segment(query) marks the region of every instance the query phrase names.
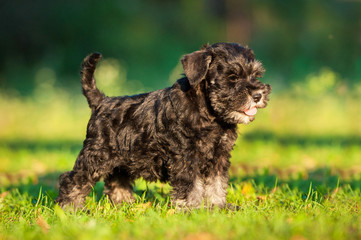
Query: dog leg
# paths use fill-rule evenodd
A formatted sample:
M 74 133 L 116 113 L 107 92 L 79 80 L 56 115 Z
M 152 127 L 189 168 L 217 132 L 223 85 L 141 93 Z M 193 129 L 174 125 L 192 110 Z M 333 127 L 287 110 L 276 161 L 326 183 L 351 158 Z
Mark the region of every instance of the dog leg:
M 226 205 L 226 200 L 228 181 L 228 174 L 223 175 L 209 176 L 208 176 L 205 181 L 204 192 L 204 199 L 206 200 L 207 206 L 212 207 L 217 206 L 220 208 L 224 208 Z
M 74 209 L 81 208 L 84 203 L 84 198 L 88 195 L 91 190 L 93 185 L 95 185 L 95 181 L 89 181 L 86 176 L 82 172 L 70 171 L 71 172 L 66 172 L 62 174 L 59 178 L 59 195 L 55 201 L 57 203 L 63 208 L 67 208 L 68 206 L 73 205 Z
M 91 151 L 87 151 L 82 149 L 75 163 L 73 170 L 69 172 L 66 172 L 59 177 L 59 195 L 55 201 L 57 203 L 62 207 L 65 208 L 71 205 L 75 208 L 80 208 L 83 206 L 85 198 L 90 192 L 92 188 L 102 175 L 100 173 L 97 167 L 98 157 L 91 155 Z
M 193 182 L 185 179 L 178 179 L 178 181 L 176 181 L 172 182 L 176 184 L 171 184 L 173 187 L 172 197 L 173 201 L 177 208 L 198 208 L 201 206 L 202 202 L 202 198 L 204 189 L 204 184 L 200 177 L 195 177 Z
M 136 199 L 133 196 L 133 189 L 132 185 L 133 181 L 130 178 L 128 174 L 124 169 L 118 167 L 114 169 L 112 173 L 105 178 L 105 187 L 106 189 L 104 193 L 108 195 L 111 201 L 115 204 L 121 204 L 124 202 L 132 202 Z

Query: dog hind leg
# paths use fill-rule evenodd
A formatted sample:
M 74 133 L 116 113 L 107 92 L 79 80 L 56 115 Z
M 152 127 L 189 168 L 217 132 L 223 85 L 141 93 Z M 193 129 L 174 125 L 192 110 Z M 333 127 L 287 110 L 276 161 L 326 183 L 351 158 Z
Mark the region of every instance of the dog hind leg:
M 135 200 L 133 196 L 133 189 L 132 185 L 133 181 L 131 180 L 129 175 L 126 170 L 125 170 L 120 167 L 116 167 L 111 174 L 108 175 L 105 179 L 105 189 L 106 189 L 104 193 L 109 196 L 110 200 L 115 204 L 121 204 L 124 202 L 132 202 Z
M 100 164 L 99 157 L 100 156 L 89 154 L 93 152 L 85 150 L 87 149 L 82 149 L 76 161 L 72 171 L 63 173 L 59 178 L 59 195 L 55 201 L 57 203 L 64 208 L 73 205 L 74 208 L 80 208 L 84 205 L 85 198 L 90 192 L 95 183 L 101 179 L 99 178 L 105 174 L 106 172 L 104 168 L 102 169 L 97 166 Z

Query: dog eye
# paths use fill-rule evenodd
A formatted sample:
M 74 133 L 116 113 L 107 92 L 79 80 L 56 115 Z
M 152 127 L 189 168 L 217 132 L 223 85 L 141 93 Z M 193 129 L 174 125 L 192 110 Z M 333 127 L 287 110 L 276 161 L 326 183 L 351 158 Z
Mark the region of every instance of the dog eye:
M 237 80 L 239 77 L 237 75 L 233 74 L 229 76 L 228 75 L 228 79 L 232 81 Z

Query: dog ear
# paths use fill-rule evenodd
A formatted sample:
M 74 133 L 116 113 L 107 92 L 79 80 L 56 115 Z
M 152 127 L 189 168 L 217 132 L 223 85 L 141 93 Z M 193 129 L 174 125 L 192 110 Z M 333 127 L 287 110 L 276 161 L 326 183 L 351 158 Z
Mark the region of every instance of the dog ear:
M 210 63 L 212 59 L 210 55 L 207 54 L 205 50 L 200 50 L 183 56 L 181 60 L 185 74 L 188 79 L 191 86 L 194 86 L 200 83 L 204 78 L 208 70 L 209 66 Z

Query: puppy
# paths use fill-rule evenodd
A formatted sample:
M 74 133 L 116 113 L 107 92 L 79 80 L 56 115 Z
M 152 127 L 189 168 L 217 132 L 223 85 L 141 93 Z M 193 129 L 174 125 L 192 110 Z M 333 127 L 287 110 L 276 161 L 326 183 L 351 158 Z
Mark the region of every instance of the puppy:
M 213 45 L 206 45 L 199 50 L 183 56 L 181 60 L 185 75 L 171 87 L 147 93 L 132 96 L 106 97 L 96 86 L 94 71 L 101 56 L 98 52 L 87 56 L 82 64 L 81 79 L 83 92 L 92 111 L 87 130 L 86 138 L 72 171 L 60 175 L 59 197 L 55 201 L 62 207 L 72 205 L 79 208 L 83 205 L 85 197 L 100 178 L 104 178 L 106 193 L 114 204 L 134 201 L 132 185 L 136 179 L 141 177 L 146 180 L 168 182 L 172 187 L 172 202 L 179 207 L 196 208 L 201 206 L 203 200 L 209 206 L 225 207 L 230 165 L 230 154 L 237 137 L 237 124 L 246 124 L 254 120 L 258 109 L 266 106 L 271 87 L 259 81 L 264 72 L 261 62 L 257 61 L 252 50 L 234 43 L 218 43 Z

